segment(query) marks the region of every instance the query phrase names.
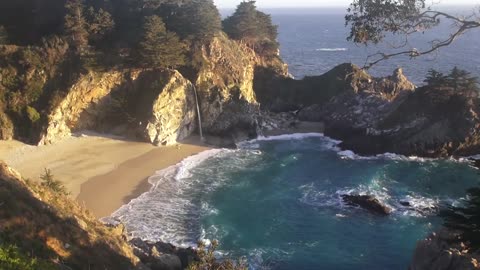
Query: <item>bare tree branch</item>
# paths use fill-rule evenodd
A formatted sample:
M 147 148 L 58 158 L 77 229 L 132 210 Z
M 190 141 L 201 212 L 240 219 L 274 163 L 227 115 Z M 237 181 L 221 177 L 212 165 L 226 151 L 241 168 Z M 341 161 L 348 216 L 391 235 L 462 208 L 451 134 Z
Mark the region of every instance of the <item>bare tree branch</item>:
M 425 19 L 433 22 L 438 20 L 438 17 L 442 16 L 449 19 L 454 21 L 459 24 L 458 29 L 447 38 L 443 40 L 435 40 L 431 41 L 431 47 L 423 51 L 419 51 L 416 49 L 412 49 L 388 54 L 384 53 L 378 53 L 368 56 L 365 64 L 363 68 L 368 69 L 377 64 L 383 61 L 391 58 L 397 56 L 403 55 L 407 55 L 414 58 L 434 52 L 443 47 L 451 45 L 456 39 L 469 30 L 480 27 L 480 21 L 462 19 L 442 12 L 434 11 L 426 11 L 419 15 L 421 19 Z M 369 61 L 369 60 L 377 56 L 377 60 Z M 406 37 L 412 33 L 410 32 L 406 32 Z M 403 44 L 407 45 L 407 42 Z

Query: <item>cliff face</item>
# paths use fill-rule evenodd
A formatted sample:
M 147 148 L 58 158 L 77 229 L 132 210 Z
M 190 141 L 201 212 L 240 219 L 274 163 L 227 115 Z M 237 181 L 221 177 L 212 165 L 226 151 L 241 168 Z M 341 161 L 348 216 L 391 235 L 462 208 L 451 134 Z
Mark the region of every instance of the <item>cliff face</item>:
M 261 66 L 281 76 L 288 74 L 286 65 L 278 58 L 268 59 L 259 58 L 253 51 L 246 46 L 228 39 L 224 34 L 214 38 L 210 44 L 202 47 L 200 64 L 193 83 L 184 77 L 178 71 L 144 70 L 126 70 L 103 72 L 90 72 L 79 77 L 49 114 L 37 141 L 41 144 L 51 144 L 80 130 L 92 130 L 105 133 L 126 136 L 155 144 L 170 145 L 192 134 L 198 127 L 195 93 L 197 90 L 204 133 L 229 136 L 239 131 L 255 134 L 259 112 L 259 105 L 253 86 L 257 68 Z M 9 134 L 9 129 L 3 128 L 1 134 Z
M 249 132 L 254 132 L 257 124 L 257 120 L 260 108 L 256 94 L 254 90 L 254 81 L 258 75 L 256 70 L 261 67 L 269 70 L 278 76 L 283 77 L 287 75 L 288 71 L 286 66 L 279 58 L 264 59 L 257 56 L 254 51 L 242 44 L 228 39 L 225 35 L 217 37 L 207 46 L 202 50 L 203 64 L 200 70 L 195 84 L 199 92 L 203 124 L 206 132 L 218 135 L 230 135 L 240 129 Z
M 418 88 L 405 77 L 401 69 L 396 69 L 392 75 L 384 78 L 375 78 L 352 64 L 342 64 L 323 75 L 297 80 L 275 77 L 270 80 L 258 82 L 258 86 L 255 90 L 264 108 L 274 111 L 298 110 L 300 120 L 324 122 L 326 135 L 342 140 L 341 147 L 366 155 L 371 155 L 390 152 L 408 155 L 439 157 L 454 155 L 465 156 L 477 154 L 480 150 L 480 127 L 478 94 L 474 89 L 456 90 L 447 86 L 425 86 Z
M 443 230 L 437 233 L 434 233 L 425 239 L 418 242 L 409 270 L 467 270 L 480 269 L 479 256 L 477 252 L 472 252 L 462 243 L 458 240 L 458 236 L 453 232 L 447 230 Z

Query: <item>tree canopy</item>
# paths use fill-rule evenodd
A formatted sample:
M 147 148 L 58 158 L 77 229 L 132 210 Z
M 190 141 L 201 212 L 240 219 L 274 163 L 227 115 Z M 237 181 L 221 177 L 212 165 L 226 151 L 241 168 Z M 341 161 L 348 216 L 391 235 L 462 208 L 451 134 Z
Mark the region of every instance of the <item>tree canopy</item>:
M 258 52 L 266 54 L 272 54 L 276 53 L 278 46 L 277 38 L 278 34 L 278 27 L 272 23 L 271 16 L 262 12 L 257 10 L 256 5 L 256 1 L 242 1 L 237 7 L 234 13 L 223 21 L 224 30 L 232 39 L 240 40 L 253 48 Z
M 348 9 L 345 18 L 346 26 L 350 26 L 350 33 L 347 39 L 356 43 L 367 45 L 371 43 L 375 44 L 383 41 L 387 34 L 402 36 L 404 43 L 397 47 L 397 51 L 389 54 L 383 53 L 379 53 L 371 56 L 364 68 L 368 68 L 382 61 L 394 56 L 405 55 L 412 57 L 416 57 L 434 52 L 442 47 L 448 46 L 454 42 L 459 36 L 472 29 L 480 27 L 480 16 L 474 13 L 469 16 L 457 16 L 436 10 L 431 6 L 427 6 L 428 1 L 422 0 L 354 0 Z M 444 21 L 450 21 L 454 27 L 450 35 L 442 39 L 431 40 L 429 47 L 422 51 L 413 48 L 409 48 L 408 39 L 412 34 L 425 31 L 434 28 Z
M 222 30 L 221 17 L 219 12 L 212 0 L 191 0 L 181 5 L 169 3 L 160 6 L 159 11 L 165 19 L 169 29 L 175 32 L 184 39 L 187 39 L 195 41 L 206 42 L 210 41 L 216 34 Z
M 82 52 L 88 45 L 88 38 L 87 23 L 85 17 L 84 10 L 85 8 L 83 0 L 69 0 L 65 5 L 66 11 L 64 29 L 65 33 L 68 38 L 71 45 L 73 47 L 78 51 L 76 52 Z
M 174 68 L 185 64 L 185 45 L 183 44 L 175 33 L 167 31 L 164 23 L 160 17 L 155 15 L 153 15 L 145 18 L 142 35 L 142 39 L 139 45 L 139 54 L 142 65 L 150 67 L 163 68 Z

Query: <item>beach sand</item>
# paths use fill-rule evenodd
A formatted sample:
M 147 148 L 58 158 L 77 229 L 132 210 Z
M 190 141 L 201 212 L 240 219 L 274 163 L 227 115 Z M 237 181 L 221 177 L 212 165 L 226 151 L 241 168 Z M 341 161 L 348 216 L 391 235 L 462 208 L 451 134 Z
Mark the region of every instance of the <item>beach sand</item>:
M 148 178 L 158 171 L 178 163 L 187 157 L 212 148 L 202 143 L 198 136 L 193 136 L 174 146 L 162 147 L 156 147 L 147 143 L 129 141 L 118 137 L 108 136 L 87 132 L 63 140 L 53 145 L 41 146 L 32 146 L 16 141 L 0 141 L 0 160 L 4 160 L 7 164 L 19 171 L 24 177 L 37 182 L 46 168 L 50 170 L 56 179 L 64 183 L 71 196 L 87 207 L 96 217 L 101 218 L 109 215 L 122 206 L 150 189 Z M 271 136 L 294 133 L 323 132 L 324 127 L 322 123 L 298 122 L 296 126 L 286 129 L 281 129 L 265 132 L 265 136 Z M 210 137 L 206 141 L 214 142 L 221 139 Z
M 102 136 L 95 134 L 89 134 L 68 138 L 54 145 L 40 146 L 30 146 L 17 141 L 0 141 L 0 159 L 5 161 L 9 165 L 19 171 L 24 177 L 37 182 L 44 172 L 45 168 L 50 169 L 55 178 L 63 183 L 73 198 L 77 198 L 80 203 L 84 204 L 93 214 L 99 218 L 109 215 L 124 204 L 149 189 L 148 177 L 152 175 L 158 170 L 174 165 L 189 156 L 203 151 L 210 148 L 201 143 L 200 138 L 192 137 L 175 146 L 163 147 L 156 147 L 147 143 L 127 141 L 120 138 Z

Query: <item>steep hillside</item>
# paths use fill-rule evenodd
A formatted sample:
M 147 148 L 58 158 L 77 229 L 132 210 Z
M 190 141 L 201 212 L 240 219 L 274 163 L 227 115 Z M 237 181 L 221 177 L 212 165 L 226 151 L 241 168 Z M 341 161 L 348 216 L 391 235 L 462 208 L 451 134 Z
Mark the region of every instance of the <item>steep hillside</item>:
M 98 221 L 84 209 L 69 199 L 58 185 L 51 181 L 45 185 L 33 184 L 21 178 L 19 174 L 0 161 L 0 245 L 4 252 L 8 246 L 16 246 L 21 254 L 26 258 L 37 258 L 39 264 L 44 264 L 45 269 L 135 269 L 139 262 L 132 249 L 125 240 L 121 230 L 106 227 Z M 2 257 L 0 263 L 0 269 L 20 269 L 8 262 L 8 258 Z

